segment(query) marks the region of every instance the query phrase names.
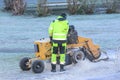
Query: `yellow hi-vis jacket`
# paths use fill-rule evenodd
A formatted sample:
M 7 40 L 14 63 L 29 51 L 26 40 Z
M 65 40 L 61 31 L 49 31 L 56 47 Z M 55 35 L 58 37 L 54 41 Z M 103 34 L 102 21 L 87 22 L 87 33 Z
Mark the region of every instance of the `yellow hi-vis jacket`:
M 59 16 L 57 20 L 53 21 L 50 25 L 49 29 L 48 33 L 49 31 L 49 36 L 51 36 L 53 40 L 67 40 L 67 35 L 69 27 L 68 22 L 67 20 L 60 20 L 58 19 L 63 17 L 61 16 Z

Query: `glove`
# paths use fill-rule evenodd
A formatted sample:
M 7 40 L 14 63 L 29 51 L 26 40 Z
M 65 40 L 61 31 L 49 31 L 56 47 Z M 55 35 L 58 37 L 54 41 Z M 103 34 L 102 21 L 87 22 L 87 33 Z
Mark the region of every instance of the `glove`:
M 50 36 L 50 43 L 52 43 L 52 36 Z

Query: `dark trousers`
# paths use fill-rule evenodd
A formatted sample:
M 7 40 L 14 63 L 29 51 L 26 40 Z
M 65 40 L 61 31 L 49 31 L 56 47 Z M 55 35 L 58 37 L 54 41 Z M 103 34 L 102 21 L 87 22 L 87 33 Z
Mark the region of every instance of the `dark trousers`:
M 56 64 L 57 60 L 57 58 L 56 58 L 58 53 L 60 53 L 60 64 L 65 64 L 65 60 L 66 48 L 66 41 L 59 41 L 55 40 L 57 41 L 53 41 L 52 46 L 52 55 L 51 60 L 52 64 Z

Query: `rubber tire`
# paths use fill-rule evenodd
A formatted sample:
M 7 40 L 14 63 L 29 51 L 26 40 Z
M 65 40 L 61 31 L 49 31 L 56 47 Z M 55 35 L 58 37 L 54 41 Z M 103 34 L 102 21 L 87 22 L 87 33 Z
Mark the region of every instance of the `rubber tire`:
M 72 62 L 75 64 L 82 60 L 84 60 L 85 56 L 83 52 L 79 50 L 79 51 L 74 52 L 74 53 L 72 57 Z M 76 57 L 79 55 L 80 55 L 80 57 Z
M 28 57 L 25 57 L 21 59 L 19 65 L 20 67 L 23 71 L 27 71 L 31 69 L 31 68 L 26 65 L 26 63 L 30 60 L 28 59 L 32 59 Z
M 35 60 L 32 64 L 32 71 L 35 73 L 42 73 L 44 70 L 45 66 L 43 61 L 39 60 Z

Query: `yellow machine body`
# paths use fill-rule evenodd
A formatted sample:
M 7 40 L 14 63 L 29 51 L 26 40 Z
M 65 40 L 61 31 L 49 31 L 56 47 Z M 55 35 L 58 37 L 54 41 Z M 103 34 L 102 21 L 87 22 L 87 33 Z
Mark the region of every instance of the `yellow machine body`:
M 94 44 L 90 38 L 80 37 L 79 35 L 78 39 L 78 43 L 76 44 L 71 44 L 66 47 L 68 48 L 72 48 L 83 47 L 91 52 L 91 53 L 95 58 L 99 57 L 100 53 L 100 49 L 99 45 Z
M 35 56 L 38 58 L 40 58 L 40 60 L 46 60 L 50 58 L 51 56 L 51 47 L 50 40 L 48 39 L 42 39 L 34 42 L 35 52 Z
M 35 56 L 41 60 L 46 60 L 51 58 L 51 47 L 52 49 L 51 45 L 50 40 L 45 38 L 46 39 L 42 39 L 34 42 L 35 48 Z M 78 43 L 76 44 L 69 44 L 67 45 L 67 49 L 71 48 L 75 48 L 84 47 L 84 48 L 89 50 L 95 58 L 99 58 L 98 57 L 100 54 L 100 49 L 99 51 L 100 47 L 99 46 L 94 44 L 90 38 L 80 37 L 79 35 L 78 39 Z

